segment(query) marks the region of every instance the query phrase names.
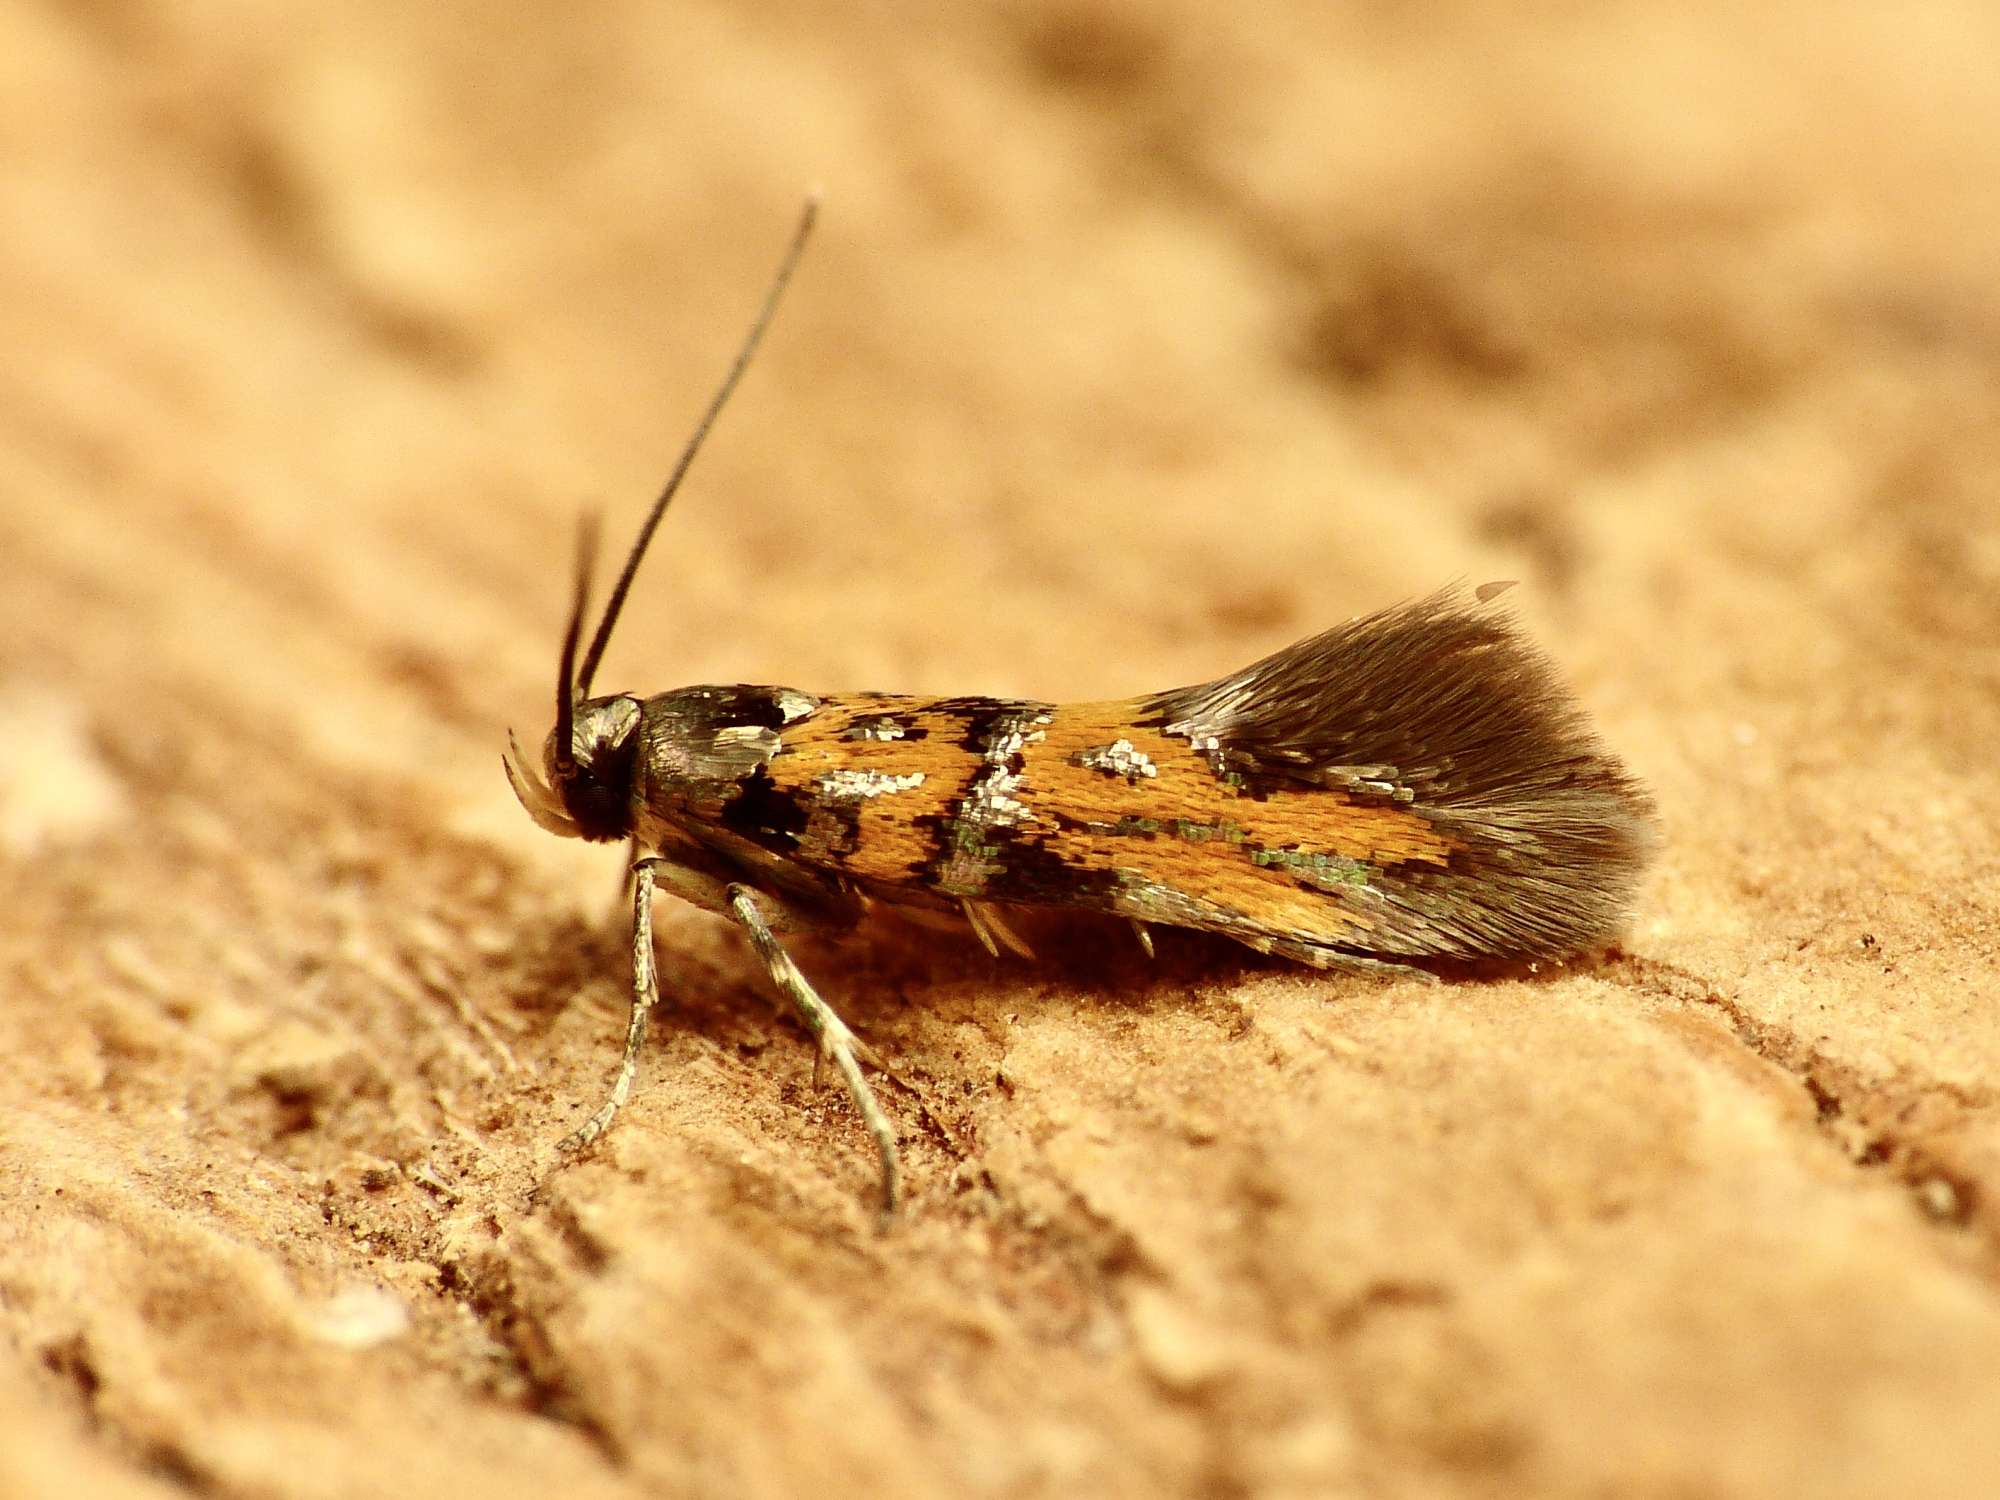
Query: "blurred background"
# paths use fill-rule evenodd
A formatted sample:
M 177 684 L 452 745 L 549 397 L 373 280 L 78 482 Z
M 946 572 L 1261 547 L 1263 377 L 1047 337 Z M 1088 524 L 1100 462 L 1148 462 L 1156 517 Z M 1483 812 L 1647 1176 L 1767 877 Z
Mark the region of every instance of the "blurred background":
M 558 557 L 582 506 L 629 526 L 717 377 L 807 187 L 826 191 L 825 226 L 770 350 L 677 514 L 614 666 L 638 684 L 719 677 L 1094 694 L 1183 677 L 1447 574 L 1533 567 L 1545 602 L 1611 572 L 1609 596 L 1690 586 L 1669 555 L 1694 526 L 1847 586 L 1889 501 L 1932 553 L 1977 512 L 1981 482 L 1926 456 L 1985 430 L 1994 200 L 1985 86 L 1992 41 L 1980 7 L 1816 8 L 1808 37 L 1790 9 L 1282 7 L 1232 19 L 1125 4 L 987 6 L 948 25 L 891 5 L 512 9 L 104 5 L 25 6 L 10 25 L 6 288 L 14 322 L 12 526 L 87 573 L 112 528 L 213 566 L 214 586 L 131 603 L 165 629 L 229 631 L 231 578 L 291 573 L 484 696 L 539 677 L 562 607 Z M 1094 608 L 1128 623 L 1118 638 L 1077 636 Z

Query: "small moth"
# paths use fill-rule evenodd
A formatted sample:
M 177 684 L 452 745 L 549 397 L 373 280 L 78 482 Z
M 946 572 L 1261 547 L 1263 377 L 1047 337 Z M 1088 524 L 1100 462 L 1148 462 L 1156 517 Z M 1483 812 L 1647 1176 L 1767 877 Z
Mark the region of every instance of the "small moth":
M 878 1149 L 884 1214 L 898 1203 L 897 1137 L 862 1072 L 865 1047 L 801 973 L 776 935 L 787 927 L 844 928 L 875 902 L 959 912 L 988 950 L 1028 951 L 1005 917 L 1009 908 L 1065 908 L 1125 919 L 1149 954 L 1154 924 L 1219 933 L 1263 952 L 1331 970 L 1415 976 L 1410 960 L 1565 960 L 1604 944 L 1623 922 L 1655 838 L 1650 798 L 1594 736 L 1546 661 L 1487 600 L 1448 590 L 1344 623 L 1209 683 L 1117 701 L 1066 705 L 992 698 L 813 693 L 775 686 L 706 685 L 652 695 L 590 696 L 594 674 L 650 539 L 770 323 L 817 215 L 809 201 L 749 333 L 646 518 L 578 665 L 595 538 L 586 521 L 559 665 L 555 722 L 537 775 L 511 735 L 505 770 L 524 809 L 550 833 L 633 845 L 633 997 L 622 1059 L 605 1102 L 562 1145 L 578 1150 L 602 1134 L 628 1096 L 658 984 L 650 908 L 658 890 L 734 919 L 845 1084 Z

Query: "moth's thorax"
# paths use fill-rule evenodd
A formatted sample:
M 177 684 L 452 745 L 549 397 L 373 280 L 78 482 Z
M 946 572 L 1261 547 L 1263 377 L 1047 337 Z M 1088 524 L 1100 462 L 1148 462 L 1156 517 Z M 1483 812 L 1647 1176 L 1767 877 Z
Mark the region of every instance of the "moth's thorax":
M 820 700 L 789 688 L 747 685 L 706 685 L 680 689 L 646 699 L 642 706 L 632 796 L 643 842 L 653 813 L 670 820 L 682 815 L 712 813 L 736 798 L 782 749 L 784 727 L 812 715 Z

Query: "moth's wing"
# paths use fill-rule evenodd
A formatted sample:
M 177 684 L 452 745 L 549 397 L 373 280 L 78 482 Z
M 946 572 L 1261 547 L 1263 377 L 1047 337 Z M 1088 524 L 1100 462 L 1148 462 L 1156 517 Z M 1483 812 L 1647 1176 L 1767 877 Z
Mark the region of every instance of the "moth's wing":
M 1600 742 L 1548 661 L 1518 633 L 1507 613 L 1449 590 L 1336 626 L 1220 679 L 1144 699 L 1144 712 L 1168 735 L 1186 739 L 1253 795 L 1309 785 L 1406 809 L 1426 819 L 1457 846 L 1444 866 L 1422 860 L 1384 870 L 1369 888 L 1346 898 L 1376 907 L 1374 951 L 1465 955 L 1563 956 L 1602 942 L 1619 927 L 1656 840 L 1651 799 Z

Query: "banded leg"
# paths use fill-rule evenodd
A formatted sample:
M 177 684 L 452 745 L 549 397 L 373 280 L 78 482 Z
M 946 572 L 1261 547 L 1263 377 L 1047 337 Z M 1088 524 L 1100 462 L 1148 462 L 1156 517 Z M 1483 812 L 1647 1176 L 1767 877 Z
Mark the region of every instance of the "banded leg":
M 862 1074 L 859 1059 L 861 1044 L 849 1027 L 817 994 L 774 935 L 759 906 L 757 891 L 738 883 L 727 889 L 728 911 L 744 927 L 777 988 L 790 1000 L 824 1057 L 832 1061 L 844 1080 L 852 1101 L 876 1141 L 882 1181 L 882 1209 L 885 1220 L 894 1215 L 899 1199 L 900 1161 L 893 1128 Z
M 636 861 L 632 868 L 634 908 L 632 962 L 633 996 L 623 1056 L 608 1097 L 583 1125 L 559 1142 L 559 1151 L 578 1152 L 596 1140 L 608 1127 L 628 1097 L 645 1037 L 650 1009 L 660 1000 L 653 944 L 651 905 L 655 887 L 654 859 Z

